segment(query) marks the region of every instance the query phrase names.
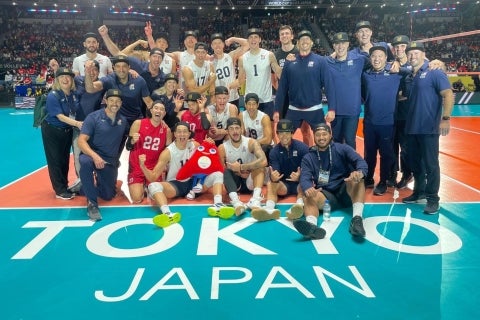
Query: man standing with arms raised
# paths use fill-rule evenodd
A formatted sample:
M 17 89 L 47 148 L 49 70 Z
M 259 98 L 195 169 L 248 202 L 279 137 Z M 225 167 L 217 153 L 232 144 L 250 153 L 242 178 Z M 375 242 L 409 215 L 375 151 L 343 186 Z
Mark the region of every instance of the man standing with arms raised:
M 98 36 L 93 32 L 89 32 L 84 35 L 84 40 L 83 45 L 86 50 L 85 54 L 80 55 L 73 60 L 72 70 L 76 76 L 80 75 L 85 77 L 85 62 L 89 60 L 96 60 L 99 64 L 99 77 L 103 77 L 113 72 L 113 69 L 111 61 L 108 57 L 98 53 L 99 44 L 98 40 Z
M 273 70 L 279 79 L 281 74 L 281 69 L 277 62 L 273 53 L 265 49 L 260 48 L 261 40 L 261 30 L 254 28 L 248 29 L 247 40 L 250 48 L 251 49 L 238 59 L 238 63 L 239 73 L 237 83 L 237 87 L 246 82 L 246 87 L 245 94 L 252 93 L 258 94 L 260 103 L 259 106 L 259 110 L 269 115 L 269 116 L 273 121 L 274 106 L 272 95 L 271 70 Z

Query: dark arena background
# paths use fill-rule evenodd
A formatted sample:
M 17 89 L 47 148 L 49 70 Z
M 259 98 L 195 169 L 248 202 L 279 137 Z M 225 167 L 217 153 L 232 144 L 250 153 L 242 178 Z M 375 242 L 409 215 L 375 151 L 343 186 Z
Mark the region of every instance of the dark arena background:
M 0 121 L 3 132 L 0 183 L 0 289 L 2 293 L 0 320 L 123 319 L 304 319 L 427 320 L 480 319 L 478 280 L 480 272 L 480 163 L 478 155 L 480 151 L 480 1 L 449 1 L 305 0 L 277 1 L 273 0 L 97 1 L 0 1 Z M 169 37 L 169 52 L 184 50 L 184 31 L 195 30 L 199 41 L 209 43 L 211 34 L 221 32 L 226 37 L 245 37 L 248 28 L 262 28 L 262 48 L 274 51 L 280 47 L 278 31 L 281 25 L 291 25 L 295 33 L 305 29 L 312 31 L 315 52 L 324 56 L 332 53 L 332 36 L 338 32 L 347 32 L 351 47 L 356 45 L 355 24 L 362 20 L 371 21 L 374 41 L 390 42 L 398 34 L 425 42 L 427 57 L 443 61 L 455 95 L 450 134 L 440 138 L 440 212 L 436 215 L 425 215 L 421 204 L 404 204 L 399 200 L 412 192 L 413 182 L 400 191 L 398 200 L 392 187 L 382 196 L 376 196 L 368 189 L 363 217 L 367 236 L 363 242 L 354 241 L 348 231 L 352 210 L 333 210 L 331 221 L 318 221 L 327 232 L 326 239 L 305 241 L 284 214 L 296 198 L 290 197 L 279 200 L 280 219 L 257 223 L 248 212 L 241 217 L 223 220 L 207 215 L 213 194 L 208 192 L 191 201 L 182 198 L 171 201 L 171 207 L 183 217 L 181 223 L 162 229 L 153 225 L 152 218 L 160 210 L 148 199 L 134 205 L 121 193 L 110 202 L 100 201 L 103 220 L 96 223 L 88 220 L 84 196 L 67 201 L 56 200 L 50 184 L 40 129 L 31 127 L 35 96 L 42 93 L 53 79 L 47 63 L 54 57 L 61 66 L 71 67 L 74 58 L 84 53 L 83 35 L 106 25 L 114 42 L 121 48 L 145 37 L 144 24 L 151 22 L 154 36 L 164 32 Z M 363 156 L 363 137 L 361 119 L 357 134 L 357 151 Z M 76 179 L 71 155 L 69 181 Z M 100 53 L 111 56 L 100 38 Z M 247 202 L 249 195 L 242 195 L 242 200 Z

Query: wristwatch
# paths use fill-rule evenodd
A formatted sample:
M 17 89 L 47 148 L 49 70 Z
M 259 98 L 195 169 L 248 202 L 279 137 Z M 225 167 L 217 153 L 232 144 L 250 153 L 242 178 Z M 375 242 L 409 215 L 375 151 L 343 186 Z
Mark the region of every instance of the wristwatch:
M 450 121 L 450 116 L 442 116 L 442 120 L 448 121 L 449 119 Z

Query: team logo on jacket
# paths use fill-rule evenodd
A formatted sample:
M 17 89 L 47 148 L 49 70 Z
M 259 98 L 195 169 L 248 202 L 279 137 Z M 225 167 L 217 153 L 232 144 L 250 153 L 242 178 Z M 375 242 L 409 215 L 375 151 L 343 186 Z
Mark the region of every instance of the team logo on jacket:
M 314 66 L 314 62 L 313 61 L 309 61 L 308 66 L 309 67 L 313 67 Z

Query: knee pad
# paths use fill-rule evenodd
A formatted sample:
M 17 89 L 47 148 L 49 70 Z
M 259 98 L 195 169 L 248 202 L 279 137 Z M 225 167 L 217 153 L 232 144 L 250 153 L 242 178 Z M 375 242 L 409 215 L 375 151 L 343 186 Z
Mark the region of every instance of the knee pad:
M 163 185 L 159 182 L 153 182 L 148 185 L 149 198 L 153 198 L 153 195 L 160 192 L 163 192 Z
M 215 184 L 219 184 L 217 183 L 223 184 L 224 180 L 223 177 L 223 173 L 222 173 L 218 171 L 207 176 L 205 180 L 204 185 L 208 188 L 212 187 Z

